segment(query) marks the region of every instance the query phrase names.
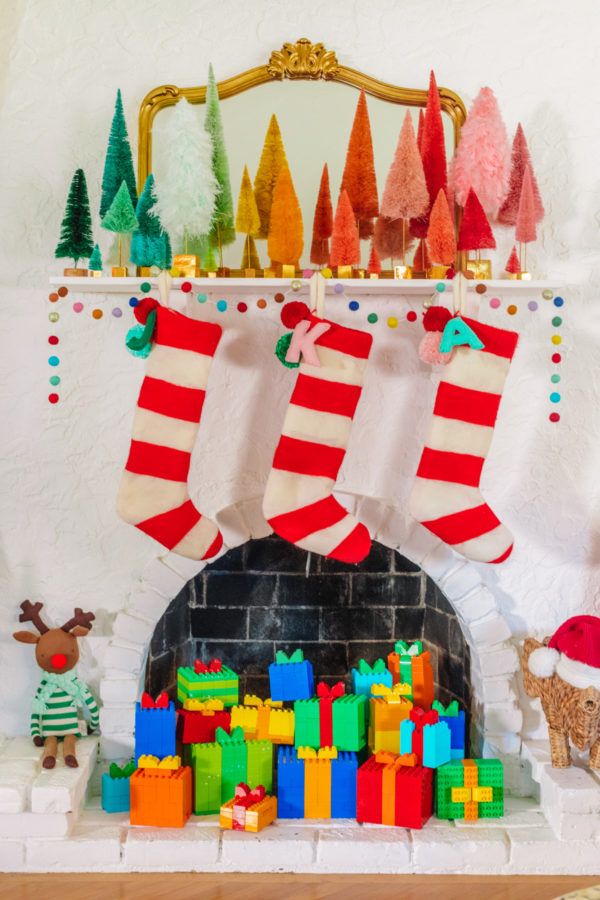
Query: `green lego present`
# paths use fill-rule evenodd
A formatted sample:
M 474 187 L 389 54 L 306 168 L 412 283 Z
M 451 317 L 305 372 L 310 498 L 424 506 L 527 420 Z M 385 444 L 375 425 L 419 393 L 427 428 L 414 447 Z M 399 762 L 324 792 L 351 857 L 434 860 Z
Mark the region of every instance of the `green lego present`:
M 197 659 L 193 666 L 179 667 L 177 674 L 177 695 L 179 702 L 183 704 L 188 699 L 220 699 L 225 707 L 239 704 L 239 679 L 237 674 L 218 660 L 214 658 L 208 665 Z
M 327 746 L 335 746 L 341 751 L 360 751 L 366 744 L 367 739 L 366 724 L 366 713 L 367 699 L 364 695 L 344 694 L 344 686 L 341 682 L 331 688 L 321 682 L 317 688 L 317 696 L 307 700 L 299 700 L 294 703 L 295 724 L 294 743 L 296 747 L 310 747 L 314 749 Z
M 504 798 L 503 765 L 499 759 L 459 759 L 438 767 L 436 775 L 436 816 L 441 819 L 456 819 L 475 820 L 479 818 L 498 818 L 504 816 Z
M 240 783 L 246 783 L 252 790 L 262 784 L 268 793 L 272 790 L 273 744 L 266 740 L 245 742 L 243 728 L 239 727 L 234 729 L 230 735 L 220 728 L 216 728 L 216 741 L 212 743 L 202 743 L 185 745 L 193 777 L 193 810 L 198 816 L 219 812 L 221 805 L 235 795 L 235 788 Z

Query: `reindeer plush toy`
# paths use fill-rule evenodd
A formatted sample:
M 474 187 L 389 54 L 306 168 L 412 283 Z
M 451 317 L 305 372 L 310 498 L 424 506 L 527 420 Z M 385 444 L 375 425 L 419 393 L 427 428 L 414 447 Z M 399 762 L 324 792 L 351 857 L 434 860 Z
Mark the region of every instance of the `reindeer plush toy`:
M 99 726 L 99 713 L 97 704 L 86 685 L 80 681 L 73 670 L 79 658 L 77 638 L 88 634 L 94 615 L 76 607 L 74 617 L 59 628 L 50 629 L 41 621 L 40 612 L 43 605 L 40 601 L 34 604 L 27 600 L 21 604 L 22 613 L 19 617 L 20 622 L 31 621 L 38 630 L 40 635 L 27 631 L 15 632 L 12 637 L 21 642 L 36 644 L 36 661 L 46 674 L 42 679 L 32 703 L 31 728 L 34 744 L 44 748 L 42 766 L 47 769 L 54 768 L 56 761 L 59 737 L 64 739 L 64 761 L 67 766 L 78 767 L 75 745 L 80 733 L 77 710 L 85 705 L 89 709 L 92 730 Z

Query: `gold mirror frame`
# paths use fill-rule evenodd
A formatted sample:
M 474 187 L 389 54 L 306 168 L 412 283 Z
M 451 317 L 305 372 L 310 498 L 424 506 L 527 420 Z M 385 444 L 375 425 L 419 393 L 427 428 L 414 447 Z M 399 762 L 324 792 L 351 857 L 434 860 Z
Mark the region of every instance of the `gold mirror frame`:
M 414 107 L 426 107 L 428 91 L 400 87 L 380 81 L 359 71 L 340 65 L 334 51 L 327 50 L 322 43 L 314 44 L 305 37 L 294 43 L 285 43 L 280 51 L 273 51 L 267 64 L 252 69 L 217 84 L 219 99 L 222 100 L 260 85 L 285 78 L 303 80 L 328 80 L 364 89 L 367 94 L 384 101 Z M 152 170 L 152 126 L 154 118 L 161 109 L 176 104 L 182 96 L 193 104 L 205 103 L 207 87 L 180 88 L 174 85 L 162 85 L 150 91 L 142 102 L 139 116 L 138 191 L 142 191 L 147 176 Z M 454 148 L 458 144 L 461 128 L 466 118 L 466 109 L 459 96 L 446 88 L 438 88 L 441 108 L 450 118 L 454 128 Z

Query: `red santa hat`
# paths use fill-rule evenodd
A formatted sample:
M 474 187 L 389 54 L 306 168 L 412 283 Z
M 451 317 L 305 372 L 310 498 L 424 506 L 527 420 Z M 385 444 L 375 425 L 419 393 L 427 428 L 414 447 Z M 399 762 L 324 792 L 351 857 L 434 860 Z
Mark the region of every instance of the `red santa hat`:
M 582 689 L 592 686 L 600 691 L 600 617 L 588 615 L 571 617 L 559 627 L 546 646 L 538 648 L 530 654 L 528 662 L 529 671 L 534 675 L 541 678 L 551 677 L 555 673 L 569 684 Z

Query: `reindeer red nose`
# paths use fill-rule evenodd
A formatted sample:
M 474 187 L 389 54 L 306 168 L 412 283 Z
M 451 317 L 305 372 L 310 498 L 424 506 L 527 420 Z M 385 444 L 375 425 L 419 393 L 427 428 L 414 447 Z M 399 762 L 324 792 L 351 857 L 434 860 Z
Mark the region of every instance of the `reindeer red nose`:
M 51 663 L 54 668 L 58 669 L 62 668 L 66 665 L 67 661 L 67 656 L 61 653 L 56 653 L 51 658 Z

